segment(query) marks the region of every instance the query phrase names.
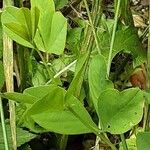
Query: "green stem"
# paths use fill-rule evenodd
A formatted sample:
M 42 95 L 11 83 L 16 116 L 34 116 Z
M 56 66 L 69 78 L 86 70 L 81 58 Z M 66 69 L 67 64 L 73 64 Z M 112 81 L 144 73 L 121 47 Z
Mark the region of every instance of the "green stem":
M 143 128 L 144 132 L 148 131 L 148 126 L 149 126 L 147 121 L 148 121 L 149 107 L 149 105 L 147 101 L 145 101 L 144 113 L 143 124 Z
M 97 128 L 92 125 L 87 123 L 78 113 L 74 111 L 72 107 L 68 106 L 68 110 L 74 114 L 74 116 L 75 116 L 89 129 L 96 135 L 101 139 L 109 146 L 110 146 L 112 150 L 116 150 L 116 149 L 115 145 L 110 142 L 108 138 L 105 137 L 104 133 L 100 133 L 103 132 L 98 128 Z
M 86 0 L 82 0 L 84 1 L 87 12 L 89 18 L 90 26 L 91 24 L 93 34 L 96 44 L 99 54 L 101 54 L 101 51 L 99 45 L 98 40 L 94 26 L 94 24 L 93 24 L 90 12 L 88 5 Z
M 110 69 L 111 65 L 111 61 L 112 57 L 111 59 L 112 56 L 114 43 L 116 31 L 117 27 L 118 19 L 119 12 L 121 0 L 118 0 L 117 5 L 115 16 L 115 20 L 114 24 L 113 29 L 111 40 L 109 54 L 107 68 L 107 74 L 109 78 Z
M 106 138 L 104 134 L 101 133 L 101 134 L 96 135 L 100 137 L 100 139 L 101 139 L 109 146 L 110 146 L 112 150 L 117 150 L 114 144 L 111 143 L 108 138 Z
M 68 135 L 62 135 L 60 143 L 60 150 L 66 150 L 68 138 Z
M 45 66 L 45 68 L 50 78 L 52 77 L 51 74 L 51 73 L 46 61 L 43 56 L 41 52 L 37 49 L 36 50 L 42 61 L 44 66 Z
M 148 43 L 147 58 L 147 74 L 148 78 L 147 79 L 147 92 L 149 92 L 150 94 L 150 0 L 149 3 L 149 30 Z M 144 131 L 145 131 L 149 130 L 150 114 L 149 103 L 148 105 L 146 101 L 145 108 L 144 119 L 144 123 L 143 127 Z
M 128 150 L 128 149 L 125 137 L 124 138 L 124 134 L 121 134 L 120 137 L 121 137 L 122 145 L 124 150 Z
M 113 49 L 115 37 L 117 27 L 118 19 L 119 12 L 121 0 L 118 0 L 117 2 L 117 6 L 115 14 L 115 20 L 114 24 L 113 29 L 111 40 L 109 54 L 107 68 L 107 75 L 109 78 L 111 63 L 111 59 L 113 51 Z M 113 149 L 111 150 L 116 150 L 116 147 L 109 141 L 109 143 L 106 143 Z M 100 137 L 103 141 L 107 139 L 104 135 L 105 138 L 103 140 L 103 137 Z M 108 142 L 108 141 L 104 141 L 107 142 Z
M 74 61 L 65 67 L 57 73 L 55 74 L 53 78 L 49 80 L 46 84 L 47 85 L 51 83 L 53 79 L 54 79 L 58 77 L 65 72 L 74 65 L 76 64 L 77 60 L 74 60 Z
M 5 150 L 9 150 L 8 139 L 8 138 L 6 130 L 5 120 L 4 116 L 3 107 L 2 101 L 0 96 L 0 109 L 1 113 L 0 111 L 1 115 L 1 120 L 2 126 L 3 136 L 4 140 Z

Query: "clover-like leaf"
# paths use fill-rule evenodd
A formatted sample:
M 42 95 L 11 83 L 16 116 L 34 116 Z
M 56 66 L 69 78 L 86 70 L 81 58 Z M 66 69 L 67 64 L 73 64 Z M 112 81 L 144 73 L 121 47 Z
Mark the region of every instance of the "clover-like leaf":
M 99 96 L 98 107 L 99 116 L 101 123 L 102 129 L 113 134 L 120 134 L 125 132 L 129 130 L 134 126 L 138 124 L 142 118 L 143 114 L 143 108 L 144 104 L 143 93 L 140 89 L 134 88 L 130 88 L 132 89 L 123 90 L 125 91 L 120 92 L 114 89 L 115 90 L 107 90 L 101 93 L 100 98 Z
M 27 47 L 34 48 L 32 41 L 31 18 L 30 10 L 26 8 L 19 8 L 21 9 L 14 7 L 7 7 L 2 14 L 2 18 L 1 18 L 4 29 L 4 30 L 10 37 L 11 38 L 18 43 L 23 45 Z

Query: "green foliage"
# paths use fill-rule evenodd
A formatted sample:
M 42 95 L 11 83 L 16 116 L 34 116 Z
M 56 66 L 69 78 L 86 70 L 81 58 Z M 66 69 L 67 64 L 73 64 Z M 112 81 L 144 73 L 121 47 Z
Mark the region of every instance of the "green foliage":
M 74 97 L 79 97 L 80 95 L 81 88 L 84 77 L 84 75 L 86 68 L 88 57 L 89 54 L 87 53 L 83 53 L 85 54 L 81 54 L 78 59 L 75 70 L 74 77 L 71 83 L 67 92 L 70 94 L 76 96 Z
M 34 0 L 32 0 L 31 3 L 31 10 L 25 8 L 7 7 L 3 13 L 2 14 L 2 23 L 5 31 L 13 40 L 22 45 L 27 47 L 36 49 L 40 50 L 44 52 L 59 54 L 62 54 L 65 46 L 67 27 L 67 21 L 60 12 L 55 12 L 55 9 L 53 1 L 49 0 L 44 1 L 40 0 L 38 2 Z
M 101 55 L 97 55 L 93 57 L 90 63 L 88 76 L 90 92 L 91 97 L 95 108 L 98 113 L 97 102 L 98 104 L 98 99 L 101 93 L 102 92 L 107 89 L 109 88 L 113 88 L 113 86 L 112 82 L 108 80 L 107 73 L 106 63 L 105 58 Z
M 148 92 L 144 92 L 144 97 L 148 103 L 149 105 L 150 103 L 150 93 Z
M 16 75 L 17 80 L 21 80 L 20 88 L 14 89 L 18 91 L 23 91 L 23 93 L 13 92 L 8 92 L 0 93 L 1 97 L 18 102 L 17 109 L 18 110 L 17 119 L 18 126 L 25 127 L 31 131 L 37 133 L 53 132 L 60 134 L 67 134 L 71 135 L 78 134 L 93 133 L 97 136 L 112 148 L 106 136 L 106 132 L 113 134 L 123 134 L 130 130 L 140 122 L 142 118 L 145 97 L 149 104 L 150 102 L 149 93 L 144 92 L 137 88 L 130 88 L 125 90 L 126 84 L 117 90 L 110 79 L 114 72 L 107 73 L 109 65 L 107 63 L 109 55 L 111 56 L 110 65 L 116 54 L 124 52 L 132 54 L 135 66 L 141 65 L 146 59 L 145 53 L 138 35 L 137 29 L 134 28 L 131 14 L 129 7 L 129 2 L 125 1 L 121 1 L 121 5 L 119 13 L 116 20 L 100 18 L 102 14 L 94 13 L 102 10 L 96 6 L 102 2 L 98 1 L 92 1 L 88 2 L 91 8 L 91 16 L 87 16 L 93 21 L 101 52 L 101 54 L 97 54 L 95 41 L 91 27 L 86 19 L 84 19 L 84 15 L 74 18 L 69 11 L 68 33 L 67 30 L 67 20 L 58 9 L 64 10 L 69 1 L 67 0 L 31 0 L 31 9 L 25 8 L 8 7 L 3 11 L 1 19 L 4 31 L 13 40 L 17 43 L 29 48 L 27 49 L 17 47 L 18 63 L 18 67 L 18 75 L 16 71 Z M 149 139 L 149 133 L 139 133 L 137 137 L 137 144 L 138 150 L 143 148 L 148 149 L 150 143 L 145 139 Z M 35 136 L 19 128 L 18 134 L 19 138 L 18 142 L 19 146 L 24 143 L 35 137 Z M 109 54 L 111 38 L 114 24 L 118 26 L 115 32 L 112 55 Z M 3 64 L 0 60 L 0 89 L 4 86 Z M 124 68 L 118 67 L 113 70 L 119 69 L 117 76 L 123 71 L 126 72 L 128 66 L 125 64 Z M 2 42 L 1 38 L 2 33 L 0 25 L 0 59 L 2 58 Z M 133 141 L 128 141 L 129 146 L 135 149 L 135 137 Z M 65 67 L 71 62 L 74 62 L 75 69 Z M 85 10 L 85 6 L 81 4 L 81 12 Z M 26 85 L 29 80 L 29 86 L 34 86 L 26 89 Z M 131 78 L 128 72 L 126 79 Z M 123 84 L 127 81 L 120 81 L 119 84 Z M 94 108 L 89 103 L 91 99 Z M 128 63 L 133 64 L 132 59 Z M 73 71 L 70 73 L 66 69 Z M 118 0 L 116 0 L 115 5 L 117 4 Z M 32 49 L 32 52 L 27 51 Z M 73 75 L 73 80 L 70 81 Z M 24 82 L 21 81 L 23 77 Z M 46 85 L 48 81 L 49 85 Z M 121 89 L 123 91 L 117 91 Z M 91 117 L 89 113 L 92 113 Z M 99 119 L 99 125 L 97 122 Z M 65 53 L 63 53 L 65 48 Z M 37 56 L 37 51 L 39 56 Z
M 136 64 L 136 66 L 142 63 L 146 60 L 146 56 L 145 52 L 144 52 L 140 41 L 138 36 L 137 31 L 135 28 L 128 26 L 123 26 L 121 23 L 120 26 L 118 24 L 118 31 L 117 29 L 116 33 L 113 50 L 112 59 L 113 59 L 116 54 L 122 51 L 125 52 L 130 53 L 132 54 Z M 107 58 L 108 58 L 108 53 L 110 45 L 111 31 L 112 26 L 110 25 L 112 24 L 110 20 L 108 23 L 105 23 L 104 21 L 105 26 L 104 30 L 99 30 L 98 34 L 100 42 L 101 42 L 101 50 L 103 55 Z
M 26 111 L 21 119 L 21 121 L 25 121 L 25 125 L 30 129 L 35 132 L 51 131 L 63 134 L 79 134 L 84 133 L 99 132 L 99 130 L 92 120 L 88 113 L 81 102 L 76 98 L 74 96 L 67 94 L 66 96 L 66 91 L 63 89 L 55 85 L 51 85 L 49 86 L 42 86 L 31 88 L 26 89 L 23 93 L 24 94 L 14 93 L 8 93 L 4 94 L 4 98 L 9 98 L 13 100 L 22 102 L 23 103 L 27 103 L 32 104 Z
M 137 146 L 137 150 L 143 150 L 144 147 L 144 150 L 149 150 L 150 148 L 150 132 L 139 132 L 137 136 L 137 141 L 136 142 Z
M 54 0 L 55 4 L 56 10 L 63 8 L 68 2 L 68 0 Z
M 68 32 L 67 39 L 67 43 L 69 48 L 73 53 L 74 54 L 79 55 L 80 54 L 80 50 L 81 38 L 82 28 L 73 28 L 75 29 L 70 29 Z
M 36 100 L 36 98 L 30 95 L 20 93 L 14 92 L 7 92 L 9 93 L 4 93 L 0 95 L 4 98 L 7 98 L 13 100 L 17 102 L 25 103 L 29 104 L 33 104 Z
M 36 135 L 28 132 L 29 131 L 26 131 L 20 128 L 17 128 L 17 145 L 18 147 L 27 142 L 36 137 Z M 8 140 L 9 148 L 12 149 L 11 134 L 10 126 L 8 123 L 6 126 L 7 136 L 8 134 Z M 0 138 L 0 149 L 4 149 L 4 145 L 2 132 L 2 128 L 0 128 L 0 135 L 1 133 Z
M 40 64 L 36 64 L 36 66 L 35 73 L 33 75 L 32 82 L 34 86 L 38 86 L 46 84 L 47 80 L 48 82 L 49 77 L 48 73 L 45 67 L 43 66 L 45 65 Z
M 31 15 L 29 9 L 25 8 L 19 8 L 21 9 L 14 7 L 7 7 L 3 13 L 2 14 L 2 23 L 5 31 L 12 39 L 20 44 L 21 44 L 28 47 L 32 48 L 34 47 L 32 43 L 33 38 L 32 40 L 31 37 L 32 37 L 31 24 Z
M 39 30 L 37 32 L 34 40 L 36 45 L 38 49 L 45 52 L 45 51 L 49 53 L 62 54 L 65 46 L 66 37 L 67 21 L 62 15 L 61 13 L 57 12 L 52 14 L 52 17 L 49 13 L 45 12 L 47 13 L 42 13 L 40 18 L 39 25 Z
M 140 89 L 134 88 L 130 88 L 132 89 L 123 90 L 125 91 L 120 92 L 114 89 L 112 90 L 107 90 L 101 93 L 98 102 L 98 107 L 99 117 L 101 121 L 101 125 L 103 130 L 109 132 L 113 134 L 120 134 L 126 132 L 141 121 L 143 114 L 143 108 L 144 104 L 143 97 L 143 93 Z
M 126 139 L 126 144 L 127 142 L 128 148 L 130 150 L 137 150 L 136 143 L 136 138 L 134 134 L 133 136 L 132 136 L 128 139 Z M 122 141 L 120 144 L 120 146 L 119 150 L 124 150 L 122 145 Z

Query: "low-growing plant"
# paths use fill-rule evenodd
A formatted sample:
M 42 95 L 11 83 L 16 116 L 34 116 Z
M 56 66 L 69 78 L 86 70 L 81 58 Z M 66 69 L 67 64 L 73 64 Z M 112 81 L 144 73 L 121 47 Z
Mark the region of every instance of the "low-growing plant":
M 82 17 L 73 18 L 75 28 L 68 21 L 70 18 L 63 15 L 59 10 L 63 8 L 68 2 L 67 0 L 63 1 L 43 0 L 31 0 L 31 9 L 23 7 L 19 8 L 12 6 L 5 8 L 1 15 L 1 19 L 3 30 L 15 43 L 14 50 L 17 49 L 15 58 L 17 63 L 15 73 L 18 85 L 17 92 L 2 92 L 0 96 L 4 99 L 9 99 L 16 102 L 17 122 L 17 126 L 27 129 L 31 132 L 38 134 L 52 132 L 62 135 L 59 145 L 59 149 L 66 149 L 68 135 L 73 135 L 93 133 L 97 136 L 95 147 L 99 148 L 99 142 L 104 143 L 113 150 L 117 149 L 117 144 L 112 141 L 108 138 L 108 134 L 117 135 L 121 138 L 120 142 L 124 150 L 127 150 L 131 143 L 126 142 L 126 133 L 130 132 L 129 135 L 133 134 L 134 130 L 138 130 L 138 124 L 143 121 L 144 127 L 144 131 L 147 126 L 149 103 L 149 97 L 148 88 L 142 89 L 143 86 L 135 87 L 131 87 L 126 84 L 132 75 L 143 70 L 140 65 L 147 66 L 148 56 L 143 49 L 137 30 L 134 26 L 131 9 L 129 9 L 130 1 L 122 0 L 115 0 L 114 5 L 114 19 L 107 19 L 103 12 L 103 1 L 97 0 L 90 2 L 83 0 L 83 6 L 88 14 L 85 19 Z M 137 135 L 137 149 L 140 150 L 145 146 L 145 150 L 150 149 L 147 140 L 150 135 L 148 132 L 139 132 Z M 121 58 L 121 55 L 127 58 L 131 58 L 129 61 L 121 60 L 121 69 L 116 67 L 116 71 L 112 71 L 112 65 L 115 59 Z M 4 81 L 2 73 L 0 79 Z M 4 86 L 2 81 L 0 87 Z M 30 141 L 30 138 L 24 141 Z M 1 68 L 3 63 L 0 63 Z

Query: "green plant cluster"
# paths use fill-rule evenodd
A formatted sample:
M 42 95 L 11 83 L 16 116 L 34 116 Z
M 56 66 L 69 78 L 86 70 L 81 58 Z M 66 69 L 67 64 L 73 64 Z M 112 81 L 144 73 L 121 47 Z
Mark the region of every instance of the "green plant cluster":
M 48 0 L 31 0 L 31 9 L 26 8 L 6 7 L 1 16 L 1 20 L 4 32 L 14 41 L 18 44 L 18 54 L 20 58 L 20 66 L 21 92 L 2 92 L 0 97 L 17 102 L 17 123 L 18 127 L 25 127 L 30 131 L 36 133 L 41 133 L 52 132 L 64 135 L 71 135 L 93 133 L 114 150 L 118 148 L 108 139 L 106 133 L 123 135 L 130 130 L 137 128 L 139 123 L 143 117 L 145 104 L 149 102 L 149 93 L 142 90 L 137 87 L 128 88 L 121 91 L 115 88 L 115 84 L 111 80 L 111 73 L 109 70 L 110 65 L 108 61 L 112 62 L 116 55 L 120 53 L 127 53 L 132 55 L 134 68 L 146 62 L 146 53 L 143 51 L 142 44 L 139 38 L 137 30 L 127 18 L 127 13 L 130 13 L 125 9 L 128 5 L 125 0 L 121 1 L 118 14 L 115 19 L 106 19 L 97 5 L 101 5 L 102 1 L 95 1 L 96 5 L 92 6 L 90 13 L 86 0 L 83 1 L 88 14 L 89 22 L 86 19 L 80 18 L 73 19 L 78 27 L 72 28 L 68 23 L 66 18 L 58 10 L 67 4 L 68 1 Z M 137 150 L 147 150 L 150 148 L 149 143 L 150 132 L 139 132 L 136 138 L 137 146 Z M 85 101 L 97 117 L 96 122 L 85 106 Z M 0 75 L 0 88 L 4 83 L 4 76 L 2 72 Z M 117 7 L 119 0 L 115 2 L 115 15 L 117 12 Z M 125 139 L 121 139 L 124 150 L 126 144 Z M 100 12 L 99 16 L 95 15 L 93 9 Z M 114 40 L 112 44 L 112 36 L 113 32 L 115 33 Z M 0 61 L 0 71 L 3 66 Z M 112 45 L 112 53 L 109 52 Z M 117 26 L 114 28 L 115 22 Z M 68 85 L 64 85 L 67 81 Z M 125 21 L 122 24 L 121 20 Z M 0 54 L 0 59 L 3 57 Z

